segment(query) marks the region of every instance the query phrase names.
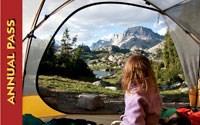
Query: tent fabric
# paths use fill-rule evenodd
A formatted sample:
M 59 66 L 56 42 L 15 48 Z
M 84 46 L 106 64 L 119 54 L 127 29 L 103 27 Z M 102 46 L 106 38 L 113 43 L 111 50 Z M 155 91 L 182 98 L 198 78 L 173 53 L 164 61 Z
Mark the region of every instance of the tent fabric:
M 54 117 L 59 116 L 64 116 L 65 114 L 55 110 L 48 106 L 39 96 L 40 95 L 32 95 L 30 96 L 24 96 L 22 100 L 23 101 L 22 104 L 23 102 L 22 112 L 23 116 L 25 114 L 30 114 L 30 113 L 36 117 L 41 118 L 45 118 L 50 116 Z
M 161 10 L 165 10 L 166 15 L 166 21 L 169 27 L 170 32 L 175 43 L 178 53 L 184 72 L 187 83 L 189 88 L 197 87 L 198 83 L 199 73 L 200 49 L 199 44 L 200 46 L 200 22 L 199 24 L 200 16 L 200 0 L 175 0 L 177 1 L 171 0 L 168 1 L 164 0 L 146 0 L 150 3 Z M 24 82 L 23 95 L 30 95 L 37 94 L 36 82 L 37 74 L 38 67 L 43 54 L 48 45 L 50 41 L 50 35 L 48 40 L 41 40 L 43 34 L 39 33 L 47 29 L 48 29 L 47 33 L 53 35 L 57 28 L 62 21 L 75 10 L 82 6 L 97 2 L 108 1 L 106 0 L 85 0 L 84 2 L 81 0 L 76 0 L 60 10 L 52 16 L 41 26 L 36 30 L 34 34 L 36 37 L 31 41 L 31 45 L 29 54 L 27 60 L 27 66 L 24 72 L 25 73 Z M 48 2 L 50 1 L 46 1 L 43 9 L 39 18 L 39 22 L 46 17 L 44 16 L 50 13 L 64 1 L 55 2 Z M 143 0 L 136 0 L 138 1 L 131 0 L 127 0 L 126 2 L 138 4 L 142 5 L 147 6 Z M 196 41 L 190 37 L 187 33 L 194 35 L 196 39 Z M 62 12 L 65 12 L 65 15 L 61 16 L 57 16 Z M 28 42 L 24 42 L 22 47 L 26 47 L 27 43 Z M 59 22 L 57 25 L 53 25 L 55 20 Z M 115 1 L 124 2 L 124 0 L 112 0 Z M 39 3 L 37 0 L 33 3 L 37 3 L 39 8 Z M 23 27 L 29 29 L 31 27 Z M 24 55 L 22 59 L 26 59 Z M 32 4 L 33 2 L 28 1 Z M 49 3 L 54 3 L 50 5 Z M 152 5 L 151 7 L 155 8 Z M 33 12 L 30 14 L 34 14 Z M 27 21 L 23 20 L 24 22 Z M 29 12 L 31 11 L 26 11 Z M 22 34 L 25 35 L 27 34 Z
M 176 49 L 177 49 L 178 55 L 181 62 L 182 67 L 185 75 L 185 78 L 187 82 L 189 88 L 197 88 L 198 80 L 199 64 L 200 52 L 200 48 L 198 44 L 188 35 L 177 25 L 171 20 L 169 18 L 165 18 L 167 23 L 168 23 L 170 33 L 174 41 Z
M 200 12 L 199 14 L 200 8 L 200 1 L 198 0 L 182 0 L 170 1 L 166 2 L 165 0 L 147 0 L 151 3 L 156 6 L 160 9 L 165 11 L 166 15 L 170 16 L 169 17 L 165 17 L 167 24 L 168 24 L 170 33 L 174 41 L 184 73 L 187 84 L 191 91 L 192 90 L 197 90 L 198 86 L 198 81 L 200 69 L 200 22 L 199 24 L 200 16 Z M 195 96 L 197 100 L 199 93 L 198 92 Z M 194 100 L 193 100 L 195 104 L 196 101 Z M 190 104 L 193 104 L 191 101 Z
M 199 14 L 200 8 L 200 1 L 198 0 L 192 0 L 190 1 L 185 3 L 180 5 L 180 6 L 175 7 L 170 9 L 166 11 L 167 14 L 182 26 L 188 31 L 186 32 L 191 32 L 194 36 L 198 38 L 198 44 L 200 44 L 200 21 L 199 23 L 200 17 L 200 12 Z
M 163 0 L 147 0 L 148 2 L 158 7 L 159 9 L 164 10 L 169 8 L 175 5 L 184 1 L 185 0 L 167 0 L 169 1 Z
M 43 54 L 46 48 L 49 41 L 47 41 L 36 38 L 37 39 L 33 39 L 32 42 L 30 49 L 29 54 L 27 61 L 27 65 L 25 73 L 26 73 L 24 79 L 24 84 L 23 95 L 25 96 L 29 95 L 33 95 L 37 94 L 36 83 L 36 76 L 38 67 Z M 27 42 L 23 43 L 24 44 Z

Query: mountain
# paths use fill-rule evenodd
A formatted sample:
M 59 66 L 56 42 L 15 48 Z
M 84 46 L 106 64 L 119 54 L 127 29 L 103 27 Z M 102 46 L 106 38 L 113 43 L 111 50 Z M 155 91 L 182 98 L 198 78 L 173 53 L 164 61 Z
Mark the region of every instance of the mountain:
M 82 52 L 90 52 L 91 51 L 89 47 L 89 46 L 84 45 L 80 45 L 77 47 L 82 49 Z
M 95 50 L 95 49 L 107 46 L 112 44 L 112 41 L 100 40 L 96 41 L 98 42 L 92 44 L 91 49 Z
M 164 47 L 164 41 L 163 41 L 158 44 L 148 49 L 147 52 L 151 53 L 156 54 L 159 49 L 163 49 Z
M 115 52 L 119 52 L 120 50 L 121 49 L 117 46 L 112 45 L 108 45 L 108 46 L 97 48 L 96 51 L 104 51 Z
M 134 50 L 134 48 L 148 49 L 156 45 L 162 41 L 163 41 L 164 37 L 165 36 L 158 35 L 160 34 L 155 33 L 150 29 L 145 27 L 139 26 L 135 26 L 137 27 L 133 27 L 129 28 L 125 31 L 120 34 L 115 34 L 111 40 L 109 41 L 100 40 L 95 43 L 92 44 L 93 49 L 96 49 L 100 47 L 104 47 L 110 45 L 114 45 L 120 47 L 122 49 L 130 49 Z

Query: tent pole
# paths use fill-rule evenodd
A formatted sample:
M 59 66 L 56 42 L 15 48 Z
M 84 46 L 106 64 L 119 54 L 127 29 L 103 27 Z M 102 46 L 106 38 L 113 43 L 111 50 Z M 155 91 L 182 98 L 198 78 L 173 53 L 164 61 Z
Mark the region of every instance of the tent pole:
M 24 89 L 24 84 L 26 72 L 26 70 L 28 59 L 29 54 L 32 41 L 32 38 L 36 38 L 34 36 L 34 30 L 32 33 L 31 31 L 28 35 L 29 38 L 30 36 L 30 39 L 28 39 L 27 48 L 26 47 L 25 57 L 24 62 L 25 60 L 24 65 L 23 77 L 22 75 L 23 78 L 22 81 L 23 87 Z M 41 3 L 39 8 L 37 12 L 34 20 L 32 25 L 33 29 L 36 27 L 39 17 L 40 14 L 45 2 L 45 0 L 43 0 Z
M 35 26 L 28 34 L 28 35 L 25 36 L 23 40 L 24 42 L 28 37 L 29 39 L 30 34 L 32 34 L 32 32 L 33 32 L 41 26 L 48 18 L 57 12 L 65 6 L 69 4 L 75 0 L 68 0 L 68 1 L 64 3 L 51 12 L 50 14 L 46 15 L 45 16 L 43 20 L 41 21 L 36 25 Z

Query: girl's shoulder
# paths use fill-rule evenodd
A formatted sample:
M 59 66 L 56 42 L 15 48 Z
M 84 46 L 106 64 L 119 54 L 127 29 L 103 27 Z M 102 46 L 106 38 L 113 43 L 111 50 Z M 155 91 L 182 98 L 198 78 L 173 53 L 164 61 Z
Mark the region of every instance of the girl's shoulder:
M 146 97 L 146 95 L 144 91 L 140 90 L 139 91 L 137 90 L 130 90 L 130 91 L 125 93 L 125 98 L 129 99 L 130 100 L 134 100 L 145 99 Z
M 128 90 L 125 95 L 128 96 L 132 97 L 135 96 L 133 97 L 148 98 L 159 97 L 160 99 L 160 92 L 155 89 L 155 87 L 149 87 L 148 89 L 144 88 L 140 87 L 142 88 L 132 87 L 129 92 Z

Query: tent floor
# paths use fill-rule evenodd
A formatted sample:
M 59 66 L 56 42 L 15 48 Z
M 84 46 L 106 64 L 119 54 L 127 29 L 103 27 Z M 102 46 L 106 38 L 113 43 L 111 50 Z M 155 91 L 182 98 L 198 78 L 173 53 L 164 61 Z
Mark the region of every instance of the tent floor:
M 63 118 L 80 119 L 84 119 L 89 121 L 93 121 L 97 123 L 99 125 L 99 124 L 106 125 L 110 125 L 111 122 L 115 120 L 119 120 L 120 116 L 121 115 L 82 115 L 78 114 L 72 115 L 68 114 L 64 114 L 55 110 L 54 110 L 44 103 L 41 98 L 37 95 L 33 95 L 31 96 L 24 96 L 23 99 L 23 114 L 30 114 L 34 115 L 34 116 L 42 119 L 42 120 L 46 122 L 49 121 L 54 118 Z M 181 102 L 163 102 L 163 107 L 170 108 L 175 108 L 188 107 L 189 105 L 189 103 Z

